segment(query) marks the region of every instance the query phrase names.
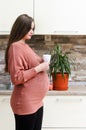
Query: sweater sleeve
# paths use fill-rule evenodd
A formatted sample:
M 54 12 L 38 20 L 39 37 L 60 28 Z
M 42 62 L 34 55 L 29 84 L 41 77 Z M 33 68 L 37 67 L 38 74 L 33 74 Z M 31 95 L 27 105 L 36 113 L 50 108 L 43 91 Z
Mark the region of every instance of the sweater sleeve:
M 23 84 L 32 78 L 36 76 L 37 73 L 36 72 L 34 68 L 34 67 L 30 69 L 25 70 L 24 65 L 24 58 L 22 54 L 22 51 L 17 46 L 13 45 L 12 45 L 9 50 L 8 67 L 12 83 L 15 85 Z

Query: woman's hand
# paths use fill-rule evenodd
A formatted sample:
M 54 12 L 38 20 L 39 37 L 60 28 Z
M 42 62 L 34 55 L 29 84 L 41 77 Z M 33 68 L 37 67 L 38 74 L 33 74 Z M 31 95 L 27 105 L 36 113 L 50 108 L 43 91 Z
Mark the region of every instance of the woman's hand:
M 35 67 L 36 72 L 38 73 L 42 71 L 47 71 L 49 68 L 49 63 L 48 62 L 44 62 Z

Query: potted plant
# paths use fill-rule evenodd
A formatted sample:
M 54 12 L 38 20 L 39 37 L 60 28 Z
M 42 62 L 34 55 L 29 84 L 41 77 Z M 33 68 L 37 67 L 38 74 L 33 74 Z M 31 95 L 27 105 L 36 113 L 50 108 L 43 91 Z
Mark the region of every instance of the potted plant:
M 67 53 L 62 51 L 61 45 L 57 44 L 56 44 L 53 50 L 51 51 L 51 55 L 50 68 L 49 73 L 50 71 L 50 78 L 52 76 L 53 85 L 53 89 L 56 90 L 67 90 L 68 88 L 68 82 L 69 76 L 71 73 L 70 63 L 68 58 Z

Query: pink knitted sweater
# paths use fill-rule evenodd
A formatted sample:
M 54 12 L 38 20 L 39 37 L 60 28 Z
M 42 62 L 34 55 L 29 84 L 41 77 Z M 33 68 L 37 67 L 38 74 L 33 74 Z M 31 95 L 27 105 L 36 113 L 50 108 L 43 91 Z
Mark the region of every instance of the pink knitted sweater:
M 43 104 L 43 102 L 42 101 L 46 94 L 49 89 L 49 80 L 48 76 L 46 72 L 41 72 L 37 74 L 34 68 L 34 67 L 38 65 L 42 62 L 42 58 L 41 58 L 26 44 L 19 42 L 15 42 L 17 43 L 13 43 L 10 47 L 8 55 L 9 56 L 8 61 L 8 67 L 12 83 L 14 84 L 14 87 L 11 98 L 11 106 L 14 113 L 17 114 L 21 115 L 26 114 L 30 114 L 36 112 Z

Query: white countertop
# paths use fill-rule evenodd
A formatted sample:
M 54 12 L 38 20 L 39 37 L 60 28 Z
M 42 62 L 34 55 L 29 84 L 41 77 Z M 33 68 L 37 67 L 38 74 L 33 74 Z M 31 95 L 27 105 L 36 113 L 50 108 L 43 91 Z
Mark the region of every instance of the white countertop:
M 56 96 L 62 95 L 66 95 L 64 96 L 70 95 L 70 96 L 74 95 L 78 96 L 79 95 L 86 96 L 86 86 L 72 86 L 67 89 L 69 90 L 61 91 L 49 91 L 47 95 L 51 95 L 55 96 L 58 95 Z
M 53 96 L 66 95 L 64 96 L 71 95 L 69 96 L 74 95 L 78 96 L 79 95 L 86 96 L 86 86 L 82 86 L 84 85 L 80 86 L 71 86 L 67 89 L 69 90 L 62 91 L 58 91 L 52 90 L 54 91 L 48 91 L 47 96 Z M 0 90 L 0 95 L 11 95 L 12 91 L 13 90 Z

